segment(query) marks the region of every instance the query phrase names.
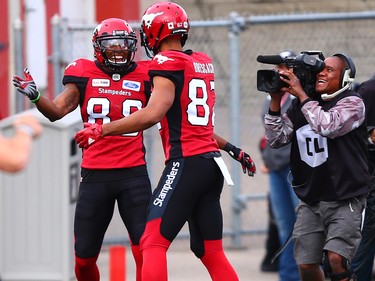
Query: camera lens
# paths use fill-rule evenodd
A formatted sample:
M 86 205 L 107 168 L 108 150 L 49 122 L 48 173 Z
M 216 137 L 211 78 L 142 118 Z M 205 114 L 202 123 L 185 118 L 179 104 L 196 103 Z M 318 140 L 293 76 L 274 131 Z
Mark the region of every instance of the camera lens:
M 270 92 L 276 92 L 280 90 L 283 86 L 284 87 L 288 85 L 280 79 L 280 75 L 278 71 L 272 70 L 258 70 L 257 75 L 257 88 L 259 91 Z
M 280 77 L 278 73 L 276 71 L 275 73 L 271 73 L 267 76 L 265 78 L 265 86 L 269 89 L 277 89 L 280 83 Z

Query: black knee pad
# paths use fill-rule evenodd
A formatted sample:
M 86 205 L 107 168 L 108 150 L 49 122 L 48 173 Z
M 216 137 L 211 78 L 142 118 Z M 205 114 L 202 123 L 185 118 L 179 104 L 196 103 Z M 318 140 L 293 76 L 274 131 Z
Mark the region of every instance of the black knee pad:
M 323 251 L 322 266 L 322 268 L 325 274 L 325 276 L 329 276 L 331 273 L 331 267 L 329 262 L 328 255 L 327 251 Z
M 345 270 L 344 272 L 338 273 L 336 274 L 332 273 L 332 270 L 329 262 L 328 255 L 327 251 L 324 251 L 323 254 L 322 265 L 325 275 L 330 277 L 332 281 L 338 281 L 342 279 L 347 278 L 346 280 L 349 281 L 357 281 L 356 275 L 353 273 L 351 269 L 349 260 L 344 257 L 342 257 L 342 265 Z
M 341 280 L 345 278 L 348 278 L 345 280 L 350 281 L 357 281 L 357 277 L 350 269 L 343 272 L 336 274 L 331 273 L 330 275 L 331 281 L 336 281 Z

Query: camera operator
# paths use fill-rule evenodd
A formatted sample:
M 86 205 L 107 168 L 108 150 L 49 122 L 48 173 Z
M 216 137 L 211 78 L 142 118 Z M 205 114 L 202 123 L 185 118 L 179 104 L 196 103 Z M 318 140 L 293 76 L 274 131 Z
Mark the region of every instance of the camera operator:
M 367 164 L 367 129 L 364 122 L 365 108 L 362 100 L 350 87 L 355 75 L 355 66 L 351 58 L 344 54 L 336 54 L 324 60 L 325 66 L 316 76 L 315 93 L 309 96 L 291 69 L 280 71 L 281 80 L 289 86 L 281 88 L 281 92 L 287 91 L 296 97 L 288 111 L 284 115 L 280 113 L 281 93 L 270 93 L 271 98 L 269 111 L 265 116 L 265 130 L 267 140 L 272 147 L 282 147 L 291 141 L 291 169 L 293 180 L 292 185 L 297 195 L 301 200 L 297 210 L 297 217 L 292 236 L 294 243 L 294 254 L 302 281 L 324 281 L 325 277 L 320 265 L 322 263 L 324 271 L 333 280 L 356 280 L 349 265 L 361 240 L 361 230 L 362 212 L 366 203 L 366 195 L 368 191 L 369 176 Z

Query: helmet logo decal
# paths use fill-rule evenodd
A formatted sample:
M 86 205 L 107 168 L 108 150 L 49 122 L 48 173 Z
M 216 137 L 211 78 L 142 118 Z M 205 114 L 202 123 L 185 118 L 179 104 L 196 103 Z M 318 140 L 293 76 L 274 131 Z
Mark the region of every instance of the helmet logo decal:
M 174 61 L 174 59 L 169 58 L 160 54 L 158 54 L 153 58 L 157 60 L 158 64 L 162 64 L 167 61 Z
M 168 29 L 174 29 L 174 23 L 172 22 L 168 22 L 168 26 L 167 24 Z
M 151 28 L 151 25 L 153 21 L 156 17 L 161 15 L 165 13 L 164 12 L 161 12 L 157 13 L 145 14 L 142 18 L 142 20 L 147 28 Z
M 99 33 L 102 26 L 101 22 L 96 28 L 95 27 L 94 34 L 95 34 Z

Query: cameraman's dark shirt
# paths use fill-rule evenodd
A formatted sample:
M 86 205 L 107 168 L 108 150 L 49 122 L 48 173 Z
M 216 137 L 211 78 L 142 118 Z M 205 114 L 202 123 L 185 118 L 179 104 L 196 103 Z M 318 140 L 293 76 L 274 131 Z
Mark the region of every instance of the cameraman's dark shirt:
M 362 83 L 357 91 L 358 94 L 363 98 L 366 109 L 366 118 L 367 128 L 369 133 L 375 129 L 375 77 Z M 368 142 L 369 156 L 369 169 L 371 174 L 374 174 L 375 170 L 375 146 L 372 142 Z

